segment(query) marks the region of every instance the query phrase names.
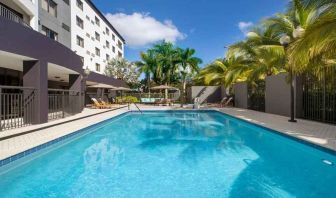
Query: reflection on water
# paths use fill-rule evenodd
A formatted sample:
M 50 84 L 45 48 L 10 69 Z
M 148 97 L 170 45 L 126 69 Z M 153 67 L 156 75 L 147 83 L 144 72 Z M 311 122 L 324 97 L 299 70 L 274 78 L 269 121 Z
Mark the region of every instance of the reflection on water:
M 330 155 L 262 129 L 214 112 L 162 112 L 157 113 L 131 114 L 101 128 L 97 131 L 68 144 L 1 176 L 0 185 L 0 197 L 19 197 L 23 194 L 27 197 L 305 197 L 333 197 L 336 193 L 334 186 L 336 175 L 335 166 L 329 166 L 321 162 L 322 158 L 336 163 L 335 156 Z

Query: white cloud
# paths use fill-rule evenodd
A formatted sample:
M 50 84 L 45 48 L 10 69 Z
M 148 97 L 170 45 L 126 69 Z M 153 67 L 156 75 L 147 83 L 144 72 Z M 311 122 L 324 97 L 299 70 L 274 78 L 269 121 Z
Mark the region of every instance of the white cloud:
M 171 20 L 166 20 L 162 22 L 152 17 L 147 13 L 139 13 L 135 12 L 135 13 L 129 15 L 122 13 L 111 14 L 111 13 L 106 14 L 106 17 L 118 31 L 125 39 L 127 44 L 131 47 L 141 47 L 163 40 L 169 41 L 174 43 L 178 40 L 184 39 L 186 36 L 185 34 L 181 33 Z
M 246 22 L 242 21 L 238 23 L 238 26 L 241 32 L 242 32 L 246 35 L 248 33 L 249 29 L 250 28 L 254 25 L 253 24 L 252 22 Z

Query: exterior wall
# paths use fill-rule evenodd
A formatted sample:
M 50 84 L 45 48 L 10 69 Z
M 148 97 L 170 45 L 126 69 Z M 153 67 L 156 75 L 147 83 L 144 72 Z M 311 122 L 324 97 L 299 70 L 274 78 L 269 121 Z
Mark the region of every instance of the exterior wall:
M 118 52 L 122 53 L 122 58 L 124 55 L 124 40 L 113 27 L 105 18 L 102 13 L 99 12 L 89 0 L 81 0 L 83 3 L 83 11 L 77 5 L 76 0 L 71 0 L 71 25 L 72 29 L 71 34 L 71 49 L 76 52 L 79 56 L 83 57 L 84 61 L 83 67 L 85 68 L 88 67 L 92 71 L 103 74 L 106 66 L 107 65 L 106 54 L 109 54 L 110 59 L 118 57 Z M 83 21 L 84 25 L 83 29 L 77 25 L 76 20 L 77 15 Z M 77 36 L 80 36 L 84 41 L 84 47 L 77 45 Z M 100 49 L 100 56 L 97 56 L 95 52 L 95 48 Z M 99 27 L 95 22 L 95 17 L 99 18 L 100 23 Z M 96 31 L 100 36 L 100 41 L 96 40 L 95 35 Z M 100 71 L 96 71 L 96 64 L 100 64 Z M 122 44 L 121 49 L 117 46 L 119 40 Z M 109 48 L 105 45 L 107 40 L 109 43 Z M 106 31 L 107 27 L 109 30 L 109 36 Z M 113 45 L 115 49 L 115 52 L 112 51 Z M 115 36 L 115 40 L 113 40 L 113 35 Z
M 192 86 L 188 92 L 189 97 L 187 97 L 189 100 L 189 102 L 193 103 L 194 99 L 197 97 L 199 97 L 201 103 L 214 103 L 219 102 L 223 99 L 222 98 L 226 96 L 225 92 L 225 88 L 224 88 L 221 86 Z
M 246 82 L 241 82 L 239 83 L 234 84 L 233 88 L 234 92 L 234 101 L 235 107 L 248 109 L 248 86 Z
M 290 85 L 287 79 L 287 73 L 282 73 L 274 76 L 270 76 L 266 78 L 266 82 L 265 103 L 265 112 L 280 115 L 286 116 L 290 116 Z M 296 117 L 301 117 L 302 110 L 303 96 L 302 94 L 303 90 L 302 80 L 300 76 L 295 78 L 294 86 L 295 92 L 294 91 L 295 113 Z
M 265 101 L 265 112 L 268 113 L 276 114 L 285 116 L 289 116 L 290 114 L 290 85 L 287 81 L 286 79 L 287 77 L 287 73 L 282 73 L 280 74 L 266 77 Z
M 9 7 L 14 10 L 23 15 L 23 21 L 31 26 L 34 30 L 38 30 L 38 0 L 0 0 L 0 4 L 1 3 Z
M 70 4 L 71 3 L 67 4 L 62 0 L 53 0 L 57 5 L 57 17 L 55 17 L 50 14 L 42 8 L 41 4 L 41 0 L 37 0 L 39 1 L 39 21 L 40 19 L 39 29 L 40 33 L 42 29 L 42 26 L 44 26 L 58 34 L 58 42 L 64 45 L 69 48 L 71 47 L 71 13 Z M 64 28 L 64 24 L 70 28 L 70 32 Z
M 82 63 L 79 57 L 72 51 L 66 47 L 57 42 L 53 41 L 41 34 L 35 31 L 15 22 L 8 20 L 4 18 L 0 17 L 0 29 L 3 31 L 0 31 L 0 51 L 3 51 L 27 57 L 31 59 L 38 60 L 43 60 L 47 62 L 62 66 L 78 73 L 83 73 Z

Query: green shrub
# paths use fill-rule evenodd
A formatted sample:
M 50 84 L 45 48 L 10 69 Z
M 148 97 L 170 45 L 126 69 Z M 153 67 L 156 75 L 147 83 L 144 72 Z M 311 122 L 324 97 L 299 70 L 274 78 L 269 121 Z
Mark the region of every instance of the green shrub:
M 119 96 L 117 98 L 116 96 L 116 101 L 119 103 L 138 103 L 139 101 L 136 97 L 132 96 L 122 96 L 124 97 Z

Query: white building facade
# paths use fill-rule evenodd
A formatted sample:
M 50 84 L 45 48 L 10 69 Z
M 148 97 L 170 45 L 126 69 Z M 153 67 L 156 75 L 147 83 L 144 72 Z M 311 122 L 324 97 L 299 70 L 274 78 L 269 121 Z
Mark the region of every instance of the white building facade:
M 121 35 L 117 31 L 109 22 L 105 17 L 95 6 L 90 0 L 72 0 L 71 3 L 71 49 L 77 53 L 81 57 L 83 61 L 83 67 L 88 68 L 92 71 L 97 73 L 104 74 L 105 68 L 109 60 L 110 59 L 118 57 L 124 57 L 124 46 L 125 42 Z

